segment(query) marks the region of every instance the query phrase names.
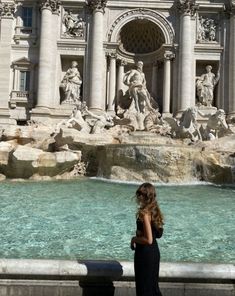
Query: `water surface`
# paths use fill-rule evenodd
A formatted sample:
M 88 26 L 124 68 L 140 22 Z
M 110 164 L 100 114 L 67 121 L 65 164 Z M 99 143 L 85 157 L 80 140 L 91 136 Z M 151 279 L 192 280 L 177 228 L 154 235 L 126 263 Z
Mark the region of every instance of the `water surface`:
M 64 259 L 104 259 L 133 260 L 133 253 L 129 247 L 129 242 L 135 231 L 135 217 L 136 205 L 133 196 L 138 185 L 112 183 L 95 180 L 83 179 L 74 181 L 40 182 L 26 182 L 20 183 L 4 182 L 0 184 L 0 258 L 31 258 Z M 185 261 L 192 262 L 235 263 L 235 187 L 222 187 L 206 185 L 195 185 L 193 186 L 158 186 L 158 197 L 160 205 L 165 217 L 165 226 L 163 238 L 159 240 L 162 261 L 179 262 Z

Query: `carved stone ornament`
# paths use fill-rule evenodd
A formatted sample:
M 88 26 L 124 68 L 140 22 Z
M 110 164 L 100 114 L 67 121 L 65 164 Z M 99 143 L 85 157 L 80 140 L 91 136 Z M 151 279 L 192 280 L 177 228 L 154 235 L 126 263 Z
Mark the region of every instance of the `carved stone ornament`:
M 175 54 L 172 52 L 165 52 L 164 55 L 164 59 L 169 60 L 171 60 L 175 58 Z
M 104 13 L 105 8 L 107 4 L 107 0 L 86 0 L 86 3 L 89 8 L 93 11 L 95 10 L 99 10 L 103 12 Z
M 235 14 L 235 0 L 230 0 L 229 2 L 228 9 L 228 13 Z
M 126 66 L 128 64 L 126 60 L 122 59 L 119 59 L 119 65 L 122 66 Z
M 194 16 L 198 7 L 195 3 L 195 0 L 178 0 L 177 6 L 180 12 L 183 14 L 187 15 Z
M 8 2 L 4 3 L 0 3 L 0 17 L 13 17 L 15 10 L 15 4 L 11 3 L 7 3 Z
M 117 56 L 116 50 L 110 50 L 106 52 L 106 56 L 110 58 L 115 58 L 116 60 Z
M 204 18 L 201 16 L 200 16 L 198 21 L 197 34 L 197 42 L 201 43 L 204 42 L 212 42 L 216 41 L 217 30 L 217 26 L 215 20 L 208 18 Z
M 85 32 L 85 23 L 82 17 L 78 14 L 74 14 L 70 11 L 65 11 L 62 22 L 63 22 L 65 29 L 63 33 L 64 36 L 69 37 L 80 38 L 84 38 Z
M 42 0 L 41 5 L 41 9 L 43 9 L 47 8 L 51 10 L 53 14 L 54 13 L 59 13 L 60 5 L 61 5 L 61 1 L 59 0 Z

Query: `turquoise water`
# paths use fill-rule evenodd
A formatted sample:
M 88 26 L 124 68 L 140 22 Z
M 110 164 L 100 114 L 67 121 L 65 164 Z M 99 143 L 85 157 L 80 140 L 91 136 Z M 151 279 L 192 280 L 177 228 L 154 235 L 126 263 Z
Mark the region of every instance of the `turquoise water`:
M 130 238 L 135 234 L 135 217 L 136 205 L 133 196 L 138 185 L 112 183 L 95 180 L 84 179 L 75 181 L 41 182 L 34 182 L 14 183 L 10 182 L 0 183 L 0 258 L 33 258 L 68 259 L 106 259 L 133 260 L 133 253 L 129 247 Z M 158 197 L 161 208 L 165 216 L 165 226 L 163 238 L 159 240 L 162 261 L 177 262 L 181 261 L 200 262 L 235 263 L 235 188 L 229 187 L 220 187 L 205 185 L 196 185 L 194 186 L 158 186 Z

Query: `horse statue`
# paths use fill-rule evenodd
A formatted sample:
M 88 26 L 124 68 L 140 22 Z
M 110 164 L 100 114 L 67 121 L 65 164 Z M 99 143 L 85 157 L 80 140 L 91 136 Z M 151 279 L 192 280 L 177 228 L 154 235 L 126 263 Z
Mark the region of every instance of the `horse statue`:
M 199 126 L 196 119 L 197 119 L 197 108 L 195 107 L 190 107 L 183 112 L 179 122 L 174 118 L 170 118 L 170 117 L 164 119 L 171 127 L 171 133 L 173 137 L 182 139 L 187 138 L 191 139 L 194 142 L 203 139 L 199 130 Z

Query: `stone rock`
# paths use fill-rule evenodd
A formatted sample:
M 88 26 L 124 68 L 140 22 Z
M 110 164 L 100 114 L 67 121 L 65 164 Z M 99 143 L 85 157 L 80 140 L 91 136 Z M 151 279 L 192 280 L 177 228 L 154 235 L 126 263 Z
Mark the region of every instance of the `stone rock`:
M 6 176 L 2 174 L 0 174 L 0 182 L 5 180 L 6 178 Z
M 235 153 L 230 150 L 221 152 L 214 149 L 206 148 L 199 145 L 193 145 L 189 146 L 181 145 L 126 145 L 108 145 L 100 147 L 97 151 L 97 156 L 93 165 L 97 167 L 98 176 L 110 179 L 115 179 L 127 181 L 141 181 L 174 183 L 179 182 L 186 183 L 184 182 L 204 181 L 216 183 L 234 183 L 235 179 Z M 235 141 L 231 141 L 230 147 L 233 147 Z
M 74 141 L 74 137 L 77 136 L 79 137 L 80 136 L 80 132 L 78 130 L 65 127 L 61 127 L 59 133 L 55 135 L 54 140 L 55 138 L 55 144 L 57 149 L 62 146 L 67 145 L 69 145 L 73 143 Z
M 99 165 L 99 175 L 106 178 L 126 180 L 158 182 L 181 182 L 194 181 L 198 178 L 194 163 L 197 155 L 201 151 L 198 149 L 193 149 L 189 147 L 174 147 L 139 145 L 109 145 L 111 146 L 102 147 L 99 151 L 98 157 Z
M 77 150 L 78 149 L 76 148 L 81 146 L 81 144 L 85 144 L 90 145 L 90 144 L 95 145 L 100 145 L 114 143 L 115 141 L 112 135 L 107 132 L 102 134 L 88 134 L 80 132 L 75 129 L 68 128 L 64 127 L 61 127 L 59 133 L 54 137 L 56 142 L 55 144 L 56 146 L 57 151 L 58 150 L 63 146 L 68 145 L 69 148 L 73 150 Z
M 9 156 L 12 151 L 13 151 L 14 147 L 15 146 L 11 143 L 7 142 L 0 142 L 0 169 L 2 165 L 3 166 L 9 165 L 8 164 Z
M 64 151 L 53 153 L 49 152 L 45 152 L 39 149 L 19 145 L 13 153 L 11 159 L 7 168 L 5 171 L 6 176 L 10 178 L 29 178 L 35 174 L 38 174 L 42 176 L 53 176 L 72 170 L 75 164 L 77 164 L 81 159 L 81 152 L 79 151 L 74 152 L 68 151 Z
M 33 141 L 32 134 L 33 128 L 29 126 L 20 126 L 22 127 L 12 125 L 8 125 L 3 131 L 2 136 L 2 140 L 5 141 L 13 140 L 17 140 L 18 143 L 22 145 L 29 143 Z

